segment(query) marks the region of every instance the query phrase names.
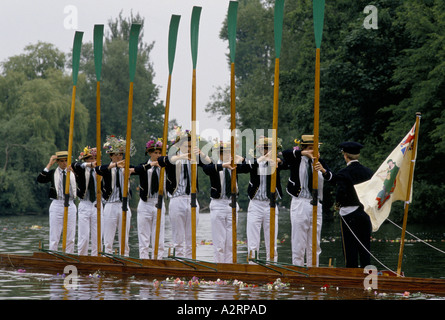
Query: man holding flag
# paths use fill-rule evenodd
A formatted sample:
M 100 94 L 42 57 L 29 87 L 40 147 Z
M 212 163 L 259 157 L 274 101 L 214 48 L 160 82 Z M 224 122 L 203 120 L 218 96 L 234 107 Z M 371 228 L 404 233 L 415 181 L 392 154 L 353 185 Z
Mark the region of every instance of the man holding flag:
M 358 268 L 358 257 L 360 257 L 360 263 L 361 267 L 365 267 L 370 264 L 370 248 L 371 226 L 370 218 L 364 210 L 363 206 L 354 188 L 355 185 L 371 179 L 373 171 L 359 163 L 360 150 L 364 146 L 356 142 L 342 142 L 340 147 L 347 166 L 339 171 L 334 178 L 337 186 L 336 197 L 336 206 L 339 207 L 339 213 L 342 219 L 341 224 L 342 240 L 346 268 Z

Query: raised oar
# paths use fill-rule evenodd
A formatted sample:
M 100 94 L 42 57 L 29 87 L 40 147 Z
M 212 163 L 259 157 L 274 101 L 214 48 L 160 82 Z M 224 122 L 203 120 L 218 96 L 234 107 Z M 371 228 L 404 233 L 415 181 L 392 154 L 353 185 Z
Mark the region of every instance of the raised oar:
M 196 209 L 197 205 L 196 190 L 197 166 L 196 159 L 194 155 L 194 151 L 196 146 L 196 70 L 197 58 L 198 44 L 199 24 L 201 11 L 202 7 L 194 6 L 192 11 L 190 35 L 191 39 L 191 50 L 193 67 L 192 86 L 192 97 L 191 118 L 192 122 L 191 135 L 191 147 L 192 152 L 191 163 L 191 215 L 192 237 L 192 259 L 196 259 Z
M 314 168 L 318 161 L 319 147 L 319 107 L 320 85 L 320 49 L 322 38 L 324 19 L 324 14 L 325 0 L 313 0 L 313 9 L 314 29 L 316 48 L 315 84 L 314 111 L 314 130 L 313 153 L 316 157 L 313 162 Z M 318 248 L 317 235 L 317 216 L 318 194 L 318 172 L 313 168 L 312 205 L 313 205 L 312 228 L 312 266 L 317 266 L 317 252 Z
M 232 221 L 232 249 L 233 263 L 237 263 L 237 227 L 236 220 L 237 222 L 236 203 L 236 168 L 235 159 L 235 141 L 236 119 L 236 107 L 235 103 L 236 99 L 235 90 L 235 62 L 236 40 L 237 11 L 238 7 L 238 1 L 230 1 L 228 11 L 228 32 L 231 67 L 231 77 L 230 83 L 231 93 L 230 97 L 231 115 L 231 165 L 233 168 L 231 177 Z
M 272 158 L 274 165 L 271 175 L 270 194 L 271 195 L 270 202 L 270 260 L 273 261 L 275 257 L 275 224 L 276 194 L 277 160 L 277 138 L 278 116 L 279 80 L 279 63 L 281 47 L 283 22 L 284 0 L 276 0 L 274 11 L 274 26 L 275 48 L 276 59 L 275 60 L 274 86 L 273 109 L 273 120 L 272 127 L 273 131 L 272 142 Z
M 401 276 L 401 271 L 403 255 L 406 229 L 408 212 L 411 197 L 412 185 L 413 181 L 414 169 L 417 153 L 418 141 L 419 134 L 421 113 L 417 111 L 416 115 L 416 119 L 414 137 L 414 141 L 412 145 L 413 150 L 411 155 L 411 159 L 410 166 L 407 190 L 406 194 L 404 212 L 402 232 L 400 243 L 397 272 L 397 276 Z
M 175 56 L 178 29 L 181 16 L 177 15 L 172 15 L 170 21 L 168 41 L 168 60 L 169 72 L 167 90 L 163 132 L 162 156 L 166 156 L 166 151 L 168 135 L 168 128 L 169 114 L 170 104 L 171 82 L 173 68 Z M 162 206 L 164 187 L 164 174 L 165 168 L 161 166 L 160 175 L 160 180 L 158 193 L 157 212 L 156 229 L 155 246 L 154 250 L 153 259 L 157 259 L 158 254 L 159 240 L 161 220 Z
M 96 84 L 96 151 L 97 149 L 96 158 L 96 165 L 99 166 L 101 165 L 101 132 L 100 101 L 100 89 L 101 73 L 102 65 L 103 49 L 103 45 L 104 25 L 94 25 L 94 38 L 93 38 L 95 70 L 97 83 Z M 98 252 L 101 252 L 101 205 L 101 182 L 102 178 L 100 175 L 96 175 L 96 181 L 97 187 L 96 192 L 97 224 L 97 248 Z
M 70 117 L 69 138 L 68 149 L 67 168 L 71 167 L 72 150 L 73 138 L 74 124 L 75 106 L 76 90 L 78 75 L 79 68 L 81 47 L 82 45 L 83 32 L 77 31 L 76 30 L 75 34 L 73 46 L 72 65 L 72 74 L 73 84 L 72 93 L 71 110 Z M 69 194 L 70 184 L 70 174 L 66 174 L 66 179 L 65 191 L 64 200 L 64 214 L 62 246 L 63 253 L 66 251 L 67 232 L 68 218 Z
M 127 124 L 126 143 L 125 170 L 124 168 L 124 183 L 122 205 L 122 227 L 121 250 L 121 255 L 125 255 L 126 235 L 126 225 L 128 206 L 128 200 L 127 196 L 128 192 L 129 170 L 130 160 L 131 134 L 132 121 L 133 99 L 133 87 L 135 74 L 136 70 L 136 66 L 138 46 L 138 41 L 141 25 L 139 24 L 132 24 L 130 31 L 129 48 L 129 66 L 130 82 L 128 106 Z

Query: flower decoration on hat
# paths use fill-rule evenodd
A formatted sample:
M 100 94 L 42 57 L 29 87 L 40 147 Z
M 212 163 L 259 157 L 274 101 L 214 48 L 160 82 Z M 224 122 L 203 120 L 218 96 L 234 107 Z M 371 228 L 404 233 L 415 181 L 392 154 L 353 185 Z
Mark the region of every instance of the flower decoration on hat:
M 95 147 L 93 148 L 89 147 L 91 146 L 86 146 L 82 152 L 80 152 L 78 159 L 81 160 L 85 159 L 89 157 L 96 157 L 97 153 L 97 149 Z
M 190 130 L 187 130 L 183 131 L 181 126 L 174 126 L 173 131 L 173 139 L 171 140 L 172 144 L 175 144 L 179 142 L 179 141 L 183 141 L 185 139 L 190 139 L 191 137 L 191 135 Z
M 217 139 L 215 139 L 215 142 L 212 147 L 214 149 L 226 150 L 230 150 L 231 148 L 231 143 L 229 142 L 217 141 Z
M 103 147 L 106 151 L 106 153 L 125 153 L 126 151 L 126 140 L 124 140 L 121 136 L 117 137 L 113 135 L 109 135 L 106 137 L 106 141 Z M 136 153 L 136 149 L 134 145 L 134 141 L 132 139 L 130 142 L 130 156 L 132 156 Z
M 272 147 L 273 143 L 273 138 L 269 137 L 261 136 L 259 139 L 256 147 L 262 147 L 267 146 L 268 148 Z M 277 150 L 281 150 L 282 148 L 282 140 L 281 138 L 277 138 Z
M 151 138 L 146 144 L 146 152 L 153 151 L 157 149 L 160 150 L 162 150 L 163 144 L 163 138 Z M 166 147 L 168 150 L 168 145 Z
M 171 140 L 172 144 L 181 144 L 178 142 L 190 141 L 191 139 L 191 130 L 182 130 L 182 126 L 174 126 L 173 131 L 174 138 Z M 200 136 L 197 135 L 196 137 L 198 141 L 200 140 Z
M 256 150 L 261 149 L 265 147 L 270 148 L 268 149 L 272 148 L 273 144 L 273 138 L 269 137 L 261 136 L 258 140 L 256 146 Z M 281 138 L 277 138 L 277 149 L 279 156 L 281 153 L 282 152 L 278 152 L 282 150 L 282 140 Z M 248 153 L 249 156 L 254 157 L 255 152 L 254 151 L 253 149 L 250 149 Z M 262 154 L 258 154 L 258 151 L 257 150 L 257 154 L 260 155 Z

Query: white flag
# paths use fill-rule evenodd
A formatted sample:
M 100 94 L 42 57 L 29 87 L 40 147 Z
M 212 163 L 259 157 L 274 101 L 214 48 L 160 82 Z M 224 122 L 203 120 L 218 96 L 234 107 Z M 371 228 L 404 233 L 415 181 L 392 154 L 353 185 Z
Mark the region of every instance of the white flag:
M 390 213 L 392 203 L 397 200 L 407 201 L 406 197 L 408 186 L 413 181 L 409 181 L 409 176 L 411 160 L 416 158 L 412 158 L 413 148 L 415 129 L 415 124 L 410 131 L 393 151 L 386 159 L 375 173 L 371 179 L 355 186 L 356 191 L 360 201 L 364 205 L 364 209 L 371 219 L 373 231 L 377 231 L 382 223 L 386 220 Z M 411 202 L 412 192 L 412 187 L 409 199 Z

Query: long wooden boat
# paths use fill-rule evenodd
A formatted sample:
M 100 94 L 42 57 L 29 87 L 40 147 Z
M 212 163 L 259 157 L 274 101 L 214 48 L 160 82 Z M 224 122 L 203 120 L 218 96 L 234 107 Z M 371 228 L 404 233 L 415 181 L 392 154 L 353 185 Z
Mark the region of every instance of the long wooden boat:
M 279 278 L 284 282 L 297 285 L 310 286 L 364 289 L 365 278 L 369 276 L 360 268 L 312 267 L 300 267 L 292 265 L 275 263 L 255 259 L 255 264 L 241 263 L 236 264 L 226 263 L 219 264 L 210 262 L 173 257 L 161 260 L 140 259 L 107 254 L 100 256 L 81 256 L 51 251 L 38 251 L 30 255 L 0 254 L 0 266 L 18 269 L 24 269 L 29 272 L 63 273 L 64 268 L 68 265 L 74 265 L 80 274 L 85 273 L 89 274 L 99 271 L 105 274 L 125 276 L 140 276 L 152 279 L 170 277 L 190 278 L 195 277 L 208 280 L 220 279 L 262 283 L 272 282 Z M 378 291 L 401 292 L 420 292 L 441 295 L 445 295 L 445 279 L 432 278 L 400 277 L 386 273 L 378 273 L 376 282 Z

